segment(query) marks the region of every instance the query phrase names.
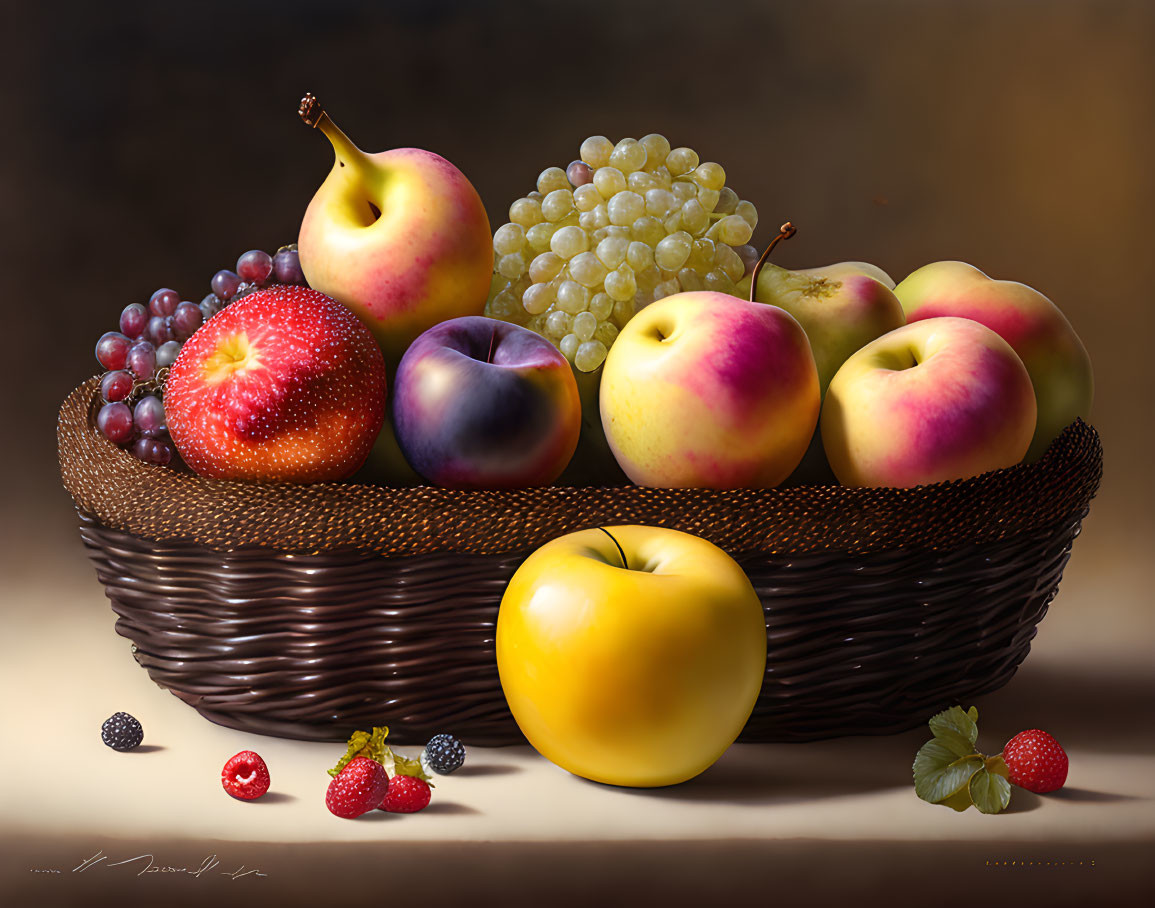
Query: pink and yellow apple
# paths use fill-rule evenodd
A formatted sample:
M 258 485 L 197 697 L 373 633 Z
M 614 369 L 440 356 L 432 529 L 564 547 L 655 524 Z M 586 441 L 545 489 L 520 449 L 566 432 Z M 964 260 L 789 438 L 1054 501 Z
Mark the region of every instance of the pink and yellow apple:
M 1010 345 L 990 329 L 970 319 L 943 317 L 908 324 L 873 341 L 847 359 L 830 384 L 821 416 L 821 433 L 828 460 L 841 484 L 858 487 L 907 487 L 969 477 L 1019 463 L 1028 449 L 1036 424 L 1036 399 L 1025 367 Z
M 437 485 L 456 488 L 510 488 L 547 485 L 557 479 L 574 454 L 580 432 L 581 406 L 577 385 L 568 362 L 551 342 L 526 328 L 490 318 L 471 316 L 446 321 L 424 332 L 407 350 L 396 372 L 391 414 L 396 439 L 407 462 L 422 476 Z
M 946 315 L 974 319 L 999 334 L 1019 355 L 1031 378 L 1038 406 L 1037 426 L 1026 460 L 1038 459 L 1057 435 L 1076 418 L 1088 419 L 1093 397 L 1093 375 L 1088 353 L 1068 320 L 1049 298 L 1023 283 L 992 279 L 975 267 L 955 260 L 927 264 L 904 279 L 895 290 L 910 323 Z
M 744 301 L 725 294 L 707 291 L 675 294 L 645 307 L 624 326 L 604 363 L 600 394 L 600 410 L 606 438 L 620 466 L 635 484 L 657 487 L 757 488 L 777 486 L 798 465 L 814 431 L 820 407 L 818 376 L 809 342 L 797 321 L 780 307 Z
M 477 191 L 459 169 L 438 154 L 415 148 L 400 148 L 373 154 L 359 150 L 309 95 L 302 103 L 302 117 L 329 137 L 336 155 L 335 165 L 310 202 L 301 225 L 298 243 L 300 264 L 309 285 L 347 305 L 365 321 L 378 340 L 392 369 L 410 343 L 427 328 L 452 317 L 482 314 L 493 271 L 493 250 L 488 218 Z
M 496 626 L 496 657 L 502 687 L 512 714 L 529 742 L 546 758 L 574 774 L 602 783 L 639 787 L 671 785 L 692 778 L 713 764 L 737 737 L 750 716 L 765 677 L 767 637 L 763 607 L 747 576 L 733 559 L 708 541 L 670 529 L 636 526 L 578 531 L 551 541 L 532 554 L 517 570 L 503 595 Z

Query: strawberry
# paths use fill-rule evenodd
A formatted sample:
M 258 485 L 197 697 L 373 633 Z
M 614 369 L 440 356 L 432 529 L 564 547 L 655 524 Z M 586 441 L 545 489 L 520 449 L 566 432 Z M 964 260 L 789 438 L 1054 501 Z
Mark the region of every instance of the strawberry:
M 1018 734 L 1007 743 L 1003 752 L 1003 759 L 1007 767 L 1011 783 L 1038 794 L 1051 792 L 1063 787 L 1068 771 L 1068 758 L 1064 750 L 1050 734 L 1037 729 L 1031 729 Z
M 387 792 L 380 804 L 380 810 L 396 813 L 413 813 L 421 810 L 429 804 L 431 795 L 428 783 L 424 780 L 415 776 L 398 774 L 389 779 Z
M 350 760 L 331 781 L 326 794 L 326 806 L 334 815 L 345 818 L 356 818 L 380 805 L 385 797 L 389 784 L 388 776 L 383 766 L 375 760 L 359 756 Z
M 223 767 L 221 776 L 223 788 L 234 798 L 245 800 L 252 800 L 260 797 L 266 793 L 270 786 L 270 776 L 264 760 L 253 751 L 242 751 L 230 758 Z

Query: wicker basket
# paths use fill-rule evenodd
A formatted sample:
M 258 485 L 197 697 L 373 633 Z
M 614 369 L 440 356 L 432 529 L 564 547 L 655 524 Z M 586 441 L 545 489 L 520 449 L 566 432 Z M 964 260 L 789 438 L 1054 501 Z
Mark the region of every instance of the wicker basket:
M 504 585 L 527 553 L 560 534 L 595 526 L 634 523 L 677 528 L 715 541 L 744 567 L 765 605 L 769 650 L 766 681 L 742 740 L 781 741 L 896 732 L 924 722 L 932 712 L 1003 686 L 1020 664 L 1053 595 L 1102 473 L 1102 451 L 1095 429 L 1080 421 L 1069 426 L 1040 461 L 960 481 L 904 490 L 825 486 L 720 492 L 622 487 L 473 491 L 346 484 L 302 486 L 224 482 L 143 464 L 104 440 L 93 426 L 99 386 L 95 378 L 73 391 L 62 407 L 57 435 L 63 480 L 81 515 L 81 533 L 118 619 L 116 626 L 152 679 L 216 723 L 257 733 L 312 740 L 342 740 L 355 728 L 387 723 L 400 743 L 422 743 L 433 733 L 450 730 L 469 744 L 496 745 L 523 741 L 502 696 L 495 660 L 494 627 Z

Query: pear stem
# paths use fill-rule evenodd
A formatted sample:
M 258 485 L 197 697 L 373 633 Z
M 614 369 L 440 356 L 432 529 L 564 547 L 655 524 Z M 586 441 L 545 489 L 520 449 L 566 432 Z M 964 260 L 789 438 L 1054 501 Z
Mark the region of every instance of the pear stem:
M 597 528 L 607 535 L 614 543 L 618 550 L 622 560 L 623 568 L 629 569 L 627 560 L 624 551 L 614 536 L 607 530 L 603 527 L 599 527 Z
M 314 95 L 307 92 L 300 102 L 298 113 L 303 122 L 312 128 L 319 129 L 330 141 L 334 148 L 338 162 L 342 166 L 362 162 L 366 156 L 334 122 Z
M 757 282 L 762 269 L 776 245 L 781 241 L 788 239 L 796 233 L 796 227 L 789 221 L 781 226 L 778 234 L 772 239 L 752 270 L 751 275 L 750 302 L 756 302 Z

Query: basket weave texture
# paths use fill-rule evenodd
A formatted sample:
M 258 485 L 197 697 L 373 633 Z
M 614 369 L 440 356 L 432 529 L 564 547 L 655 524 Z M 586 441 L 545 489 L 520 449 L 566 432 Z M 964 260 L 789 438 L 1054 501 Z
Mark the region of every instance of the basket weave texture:
M 451 731 L 470 744 L 501 744 L 521 741 L 501 692 L 493 653 L 497 609 L 507 580 L 529 551 L 560 535 L 588 527 L 636 524 L 671 527 L 705 537 L 729 552 L 745 569 L 765 605 L 769 651 L 766 681 L 743 740 L 800 740 L 897 731 L 922 723 L 933 711 L 1004 685 L 1028 651 L 1102 476 L 1102 452 L 1097 432 L 1079 420 L 1066 429 L 1040 461 L 964 480 L 912 489 L 854 489 L 832 486 L 726 491 L 647 489 L 634 486 L 483 491 L 339 484 L 305 486 L 224 482 L 143 464 L 109 444 L 94 427 L 98 379 L 77 387 L 61 408 L 58 437 L 62 478 L 81 515 L 81 533 L 136 658 L 157 682 L 219 724 L 290 738 L 341 740 L 354 728 L 387 723 L 396 741 L 420 743 L 439 731 Z

